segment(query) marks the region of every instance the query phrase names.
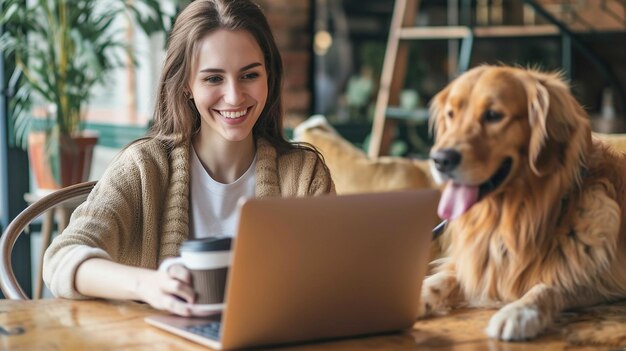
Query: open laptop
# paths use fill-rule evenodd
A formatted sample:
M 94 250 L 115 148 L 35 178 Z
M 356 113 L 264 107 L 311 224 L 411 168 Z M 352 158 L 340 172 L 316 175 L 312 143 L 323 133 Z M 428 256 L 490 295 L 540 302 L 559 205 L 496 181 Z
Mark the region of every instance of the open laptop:
M 203 318 L 189 318 L 167 315 L 148 316 L 145 322 L 215 349 L 227 349 L 301 342 L 382 333 L 410 328 L 416 320 L 421 284 L 427 269 L 432 226 L 436 223 L 436 208 L 440 193 L 434 190 L 405 191 L 337 196 L 251 199 L 243 203 L 226 290 L 225 308 L 221 314 Z

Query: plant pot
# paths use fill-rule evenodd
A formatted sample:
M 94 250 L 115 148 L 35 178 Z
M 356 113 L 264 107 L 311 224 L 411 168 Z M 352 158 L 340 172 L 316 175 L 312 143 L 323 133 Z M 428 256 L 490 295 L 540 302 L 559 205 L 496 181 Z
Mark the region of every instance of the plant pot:
M 45 132 L 30 132 L 28 140 L 28 148 L 30 165 L 35 177 L 37 184 L 40 189 L 57 189 L 82 182 L 87 181 L 89 177 L 93 154 L 93 150 L 98 140 L 97 134 L 84 132 L 79 135 L 71 136 L 61 136 L 59 142 L 59 159 L 53 162 L 59 162 L 58 167 L 60 175 L 57 179 L 54 175 L 50 157 L 46 151 L 47 136 Z

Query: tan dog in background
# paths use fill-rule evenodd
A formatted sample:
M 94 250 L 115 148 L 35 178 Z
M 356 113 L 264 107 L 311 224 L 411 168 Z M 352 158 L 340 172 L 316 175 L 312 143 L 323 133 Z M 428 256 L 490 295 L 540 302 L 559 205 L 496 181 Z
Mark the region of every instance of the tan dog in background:
M 430 177 L 428 161 L 412 160 L 400 157 L 380 157 L 376 159 L 369 159 L 365 153 L 340 136 L 332 127 L 322 115 L 315 115 L 299 125 L 294 130 L 294 140 L 309 143 L 317 148 L 323 156 L 332 176 L 338 194 L 362 193 L 367 192 L 378 192 L 394 190 L 428 188 L 433 184 Z
M 446 257 L 437 261 L 436 273 L 425 280 L 422 292 L 422 315 L 466 304 L 472 306 L 503 306 L 490 320 L 485 332 L 491 337 L 506 340 L 521 340 L 535 337 L 548 327 L 561 310 L 615 300 L 626 297 L 626 159 L 624 155 L 592 138 L 588 116 L 575 100 L 560 75 L 509 67 L 480 66 L 467 72 L 452 82 L 432 100 L 431 113 L 436 140 L 431 152 L 433 176 L 445 186 L 439 207 L 439 215 L 449 221 L 445 234 L 450 245 Z

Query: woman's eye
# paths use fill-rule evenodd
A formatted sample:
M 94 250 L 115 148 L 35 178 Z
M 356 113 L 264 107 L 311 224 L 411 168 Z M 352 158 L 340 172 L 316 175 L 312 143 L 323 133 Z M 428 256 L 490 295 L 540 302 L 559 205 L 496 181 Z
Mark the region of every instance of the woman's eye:
M 242 76 L 242 79 L 248 80 L 257 78 L 261 75 L 259 73 L 255 72 L 250 72 L 252 73 L 247 73 Z
M 486 110 L 488 111 L 485 111 L 482 117 L 483 122 L 493 123 L 502 120 L 503 116 L 503 114 L 495 112 L 496 111 L 490 110 Z
M 205 78 L 204 77 L 204 81 L 208 82 L 213 84 L 221 82 L 223 80 L 222 77 L 218 76 L 209 76 Z

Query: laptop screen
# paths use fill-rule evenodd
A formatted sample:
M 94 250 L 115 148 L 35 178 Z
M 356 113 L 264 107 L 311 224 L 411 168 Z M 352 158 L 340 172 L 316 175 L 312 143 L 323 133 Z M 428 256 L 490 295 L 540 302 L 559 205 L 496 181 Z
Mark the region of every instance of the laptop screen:
M 220 347 L 235 348 L 278 344 L 388 332 L 410 327 L 416 320 L 421 284 L 427 268 L 432 226 L 437 222 L 436 210 L 439 194 L 433 190 L 416 190 L 383 193 L 299 198 L 250 199 L 242 207 L 237 237 L 234 242 L 233 260 L 229 271 L 224 316 L 222 321 Z

